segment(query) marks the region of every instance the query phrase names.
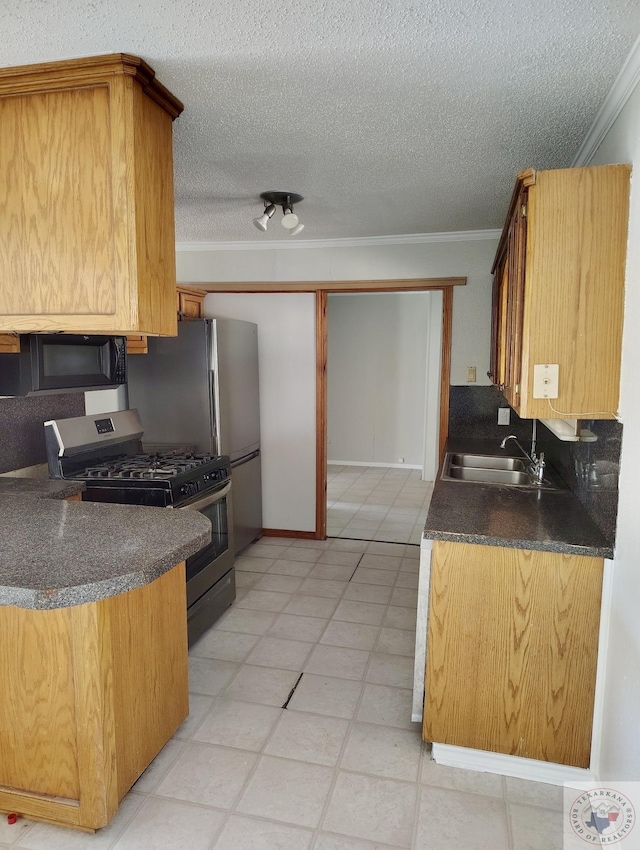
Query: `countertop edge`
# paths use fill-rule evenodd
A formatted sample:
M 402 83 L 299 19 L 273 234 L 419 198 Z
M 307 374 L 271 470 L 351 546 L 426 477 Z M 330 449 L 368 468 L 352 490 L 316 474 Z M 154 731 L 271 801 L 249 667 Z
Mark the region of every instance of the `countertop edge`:
M 459 533 L 439 531 L 425 527 L 423 534 L 423 539 L 491 546 L 533 551 L 544 551 L 562 554 L 578 555 L 588 557 L 595 557 L 607 559 L 613 559 L 613 549 L 608 547 L 600 547 L 584 546 L 557 541 L 538 541 L 489 536 L 460 532 Z
M 32 610 L 52 610 L 96 602 L 122 594 L 151 583 L 207 545 L 211 536 L 206 532 L 171 551 L 155 562 L 128 573 L 104 580 L 53 590 L 0 586 L 0 607 L 12 606 Z

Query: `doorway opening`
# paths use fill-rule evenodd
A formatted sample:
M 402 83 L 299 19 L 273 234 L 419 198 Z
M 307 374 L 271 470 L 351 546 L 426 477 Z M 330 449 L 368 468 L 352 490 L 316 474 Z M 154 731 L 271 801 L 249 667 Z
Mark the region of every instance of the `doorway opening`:
M 440 291 L 402 292 L 328 293 L 327 308 L 327 536 L 393 543 L 419 543 L 437 468 L 441 345 L 442 296 Z
M 451 354 L 453 287 L 467 284 L 464 277 L 381 280 L 209 283 L 188 284 L 224 299 L 224 307 L 218 300 L 210 306 L 219 317 L 241 318 L 257 322 L 265 346 L 260 355 L 261 383 L 261 417 L 263 425 L 263 495 L 272 494 L 263 503 L 264 516 L 272 519 L 262 531 L 265 536 L 325 539 L 327 535 L 327 379 L 327 301 L 329 292 L 437 292 L 442 301 L 440 328 L 440 388 L 431 388 L 437 398 L 431 409 L 438 414 L 432 426 L 438 438 L 430 443 L 439 445 L 434 465 L 439 465 L 447 436 Z M 270 305 L 270 295 L 294 296 L 282 311 L 277 304 Z M 284 396 L 292 402 L 288 405 L 283 403 Z M 290 387 L 288 376 L 294 376 Z M 265 408 L 262 412 L 263 389 Z

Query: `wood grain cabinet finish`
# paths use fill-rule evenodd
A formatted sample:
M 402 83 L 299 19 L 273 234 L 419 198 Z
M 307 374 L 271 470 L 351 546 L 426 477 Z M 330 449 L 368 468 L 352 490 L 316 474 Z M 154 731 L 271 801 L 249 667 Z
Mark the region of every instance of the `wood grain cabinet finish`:
M 587 768 L 590 757 L 603 569 L 603 559 L 554 553 L 435 541 L 432 555 L 423 734 L 424 740 Z
M 199 319 L 204 318 L 204 301 L 206 294 L 204 291 L 182 286 L 177 286 L 178 300 L 178 316 L 179 320 L 187 319 Z
M 178 320 L 200 319 L 204 317 L 204 301 L 206 292 L 181 286 L 177 286 L 177 312 Z M 144 335 L 128 335 L 126 339 L 127 354 L 144 354 L 148 353 L 148 338 Z M 0 347 L 2 345 L 0 337 Z
M 491 368 L 489 374 L 512 408 L 523 418 L 614 418 L 618 410 L 630 172 L 627 164 L 544 171 L 529 170 L 519 173 L 492 270 L 494 276 Z M 559 364 L 559 395 L 555 400 L 533 399 L 533 367 L 537 364 Z
M 155 335 L 176 335 L 175 246 L 172 146 L 172 121 L 182 110 L 182 104 L 155 79 L 154 71 L 139 58 L 118 54 L 0 70 L 0 181 L 3 187 L 0 199 L 0 331 L 28 332 L 141 333 Z
M 19 335 L 15 334 L 0 334 L 0 352 L 5 353 L 20 353 L 20 344 Z
M 0 677 L 3 684 L 0 712 L 0 811 L 92 831 L 104 825 L 113 817 L 122 798 L 188 715 L 188 688 L 185 567 L 183 562 L 150 584 L 99 602 L 52 610 L 23 609 L 13 606 L 0 606 Z

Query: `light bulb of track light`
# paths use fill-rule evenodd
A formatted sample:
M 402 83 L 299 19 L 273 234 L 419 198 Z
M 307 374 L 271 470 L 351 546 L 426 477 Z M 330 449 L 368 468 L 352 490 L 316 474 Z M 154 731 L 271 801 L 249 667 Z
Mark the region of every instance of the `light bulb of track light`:
M 304 230 L 304 224 L 300 223 L 298 223 L 294 228 L 290 230 L 290 236 L 294 236 L 297 235 Z
M 259 217 L 253 219 L 253 222 L 256 228 L 262 231 L 266 231 L 269 218 L 265 213 Z
M 266 206 L 263 214 L 258 217 L 253 219 L 253 222 L 256 228 L 264 232 L 267 230 L 267 226 L 270 219 L 276 211 L 275 205 L 271 204 Z
M 293 229 L 298 225 L 299 221 L 298 216 L 291 210 L 284 212 L 282 220 L 282 226 L 288 229 Z

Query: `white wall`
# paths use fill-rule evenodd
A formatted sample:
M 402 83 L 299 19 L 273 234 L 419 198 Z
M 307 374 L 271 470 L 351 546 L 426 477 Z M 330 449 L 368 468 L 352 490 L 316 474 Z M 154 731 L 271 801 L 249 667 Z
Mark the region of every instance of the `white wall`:
M 489 384 L 486 374 L 489 364 L 491 299 L 491 266 L 499 235 L 492 232 L 453 239 L 445 234 L 440 241 L 318 247 L 311 242 L 286 243 L 286 247 L 262 246 L 177 246 L 177 273 L 179 282 L 369 280 L 437 277 L 467 277 L 467 285 L 455 288 L 453 309 L 452 384 L 465 384 L 467 366 L 477 366 L 478 384 Z M 261 394 L 261 411 L 263 430 L 264 513 L 264 527 L 311 531 L 315 530 L 315 370 L 314 296 L 300 294 L 287 296 L 285 311 L 278 310 L 275 299 L 286 296 L 253 294 L 237 296 L 209 295 L 206 300 L 207 314 L 249 319 L 263 328 L 261 361 L 273 355 L 274 370 L 270 393 Z M 293 435 L 294 444 L 282 438 L 282 434 Z M 298 389 L 289 394 L 286 386 L 294 386 Z
M 315 531 L 315 322 L 313 293 L 293 294 L 208 294 L 205 300 L 205 316 L 210 317 L 235 318 L 255 322 L 258 326 L 263 504 L 263 527 L 284 530 Z
M 640 202 L 640 84 L 633 93 L 589 164 L 629 162 L 633 164 L 627 263 L 620 408 L 623 431 L 614 571 L 613 599 L 605 684 L 606 690 L 600 761 L 601 778 L 607 780 L 639 780 L 640 776 L 640 524 L 640 486 L 638 482 L 640 467 L 640 394 L 638 390 L 637 371 L 640 366 Z
M 286 248 L 273 247 L 276 243 L 266 243 L 269 247 L 258 249 L 253 247 L 241 250 L 238 242 L 234 249 L 200 249 L 196 246 L 177 246 L 177 262 L 178 280 L 183 283 L 191 282 L 369 280 L 444 277 L 467 277 L 467 286 L 454 288 L 451 384 L 466 384 L 467 366 L 477 366 L 478 384 L 488 385 L 491 320 L 491 268 L 499 235 L 495 232 L 480 232 L 482 239 L 470 232 L 467 238 L 452 239 L 445 234 L 440 235 L 443 241 L 413 242 L 406 244 L 377 244 L 337 247 L 314 247 L 312 242 L 288 242 Z
M 328 456 L 334 462 L 399 463 L 421 467 L 424 453 L 424 424 L 427 344 L 430 314 L 430 293 L 406 293 L 328 295 Z

